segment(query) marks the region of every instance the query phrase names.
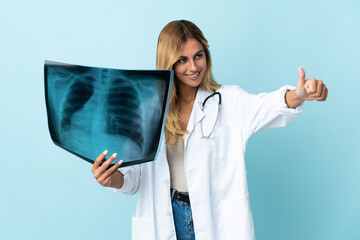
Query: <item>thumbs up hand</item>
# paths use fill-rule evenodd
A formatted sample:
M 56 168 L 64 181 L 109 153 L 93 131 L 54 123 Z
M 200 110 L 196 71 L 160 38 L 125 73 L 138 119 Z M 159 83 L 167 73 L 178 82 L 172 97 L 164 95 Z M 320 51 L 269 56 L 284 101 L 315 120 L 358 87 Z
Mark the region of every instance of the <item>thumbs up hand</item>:
M 326 86 L 323 82 L 322 80 L 317 80 L 316 78 L 312 78 L 305 80 L 305 73 L 303 68 L 300 67 L 298 68 L 299 72 L 299 79 L 295 93 L 297 97 L 305 101 L 310 101 L 314 100 L 321 101 L 325 101 L 326 99 L 328 94 L 328 90 Z

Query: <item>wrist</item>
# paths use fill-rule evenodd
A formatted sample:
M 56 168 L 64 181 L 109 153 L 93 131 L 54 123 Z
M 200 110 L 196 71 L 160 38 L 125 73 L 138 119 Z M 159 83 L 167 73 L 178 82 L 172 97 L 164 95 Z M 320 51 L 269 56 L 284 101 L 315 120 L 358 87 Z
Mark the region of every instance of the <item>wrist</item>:
M 295 108 L 300 105 L 300 104 L 304 102 L 304 99 L 300 98 L 296 93 L 296 89 L 290 91 L 288 90 L 285 94 L 285 103 L 287 104 L 288 108 Z

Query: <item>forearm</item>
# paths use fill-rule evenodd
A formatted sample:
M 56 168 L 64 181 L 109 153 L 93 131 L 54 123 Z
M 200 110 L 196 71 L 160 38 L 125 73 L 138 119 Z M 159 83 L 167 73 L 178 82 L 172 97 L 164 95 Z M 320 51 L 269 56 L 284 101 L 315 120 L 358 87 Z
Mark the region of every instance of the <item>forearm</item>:
M 291 108 L 295 108 L 300 105 L 300 104 L 304 102 L 304 100 L 298 97 L 295 93 L 296 89 L 289 91 L 285 93 L 285 101 L 288 107 Z

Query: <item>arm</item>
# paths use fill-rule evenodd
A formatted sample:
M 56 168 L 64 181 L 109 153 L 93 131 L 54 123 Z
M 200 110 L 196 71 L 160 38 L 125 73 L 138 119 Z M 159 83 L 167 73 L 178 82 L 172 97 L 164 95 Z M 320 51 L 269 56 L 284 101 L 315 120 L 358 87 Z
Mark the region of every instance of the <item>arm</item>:
M 236 93 L 237 98 L 234 110 L 236 122 L 240 124 L 246 140 L 257 131 L 286 126 L 288 123 L 292 122 L 295 117 L 301 114 L 303 108 L 302 104 L 295 108 L 289 108 L 286 103 L 284 97 L 287 92 L 296 89 L 295 87 L 286 85 L 275 91 L 267 93 L 250 94 L 240 88 L 236 88 Z
M 316 78 L 311 78 L 307 80 L 305 80 L 305 73 L 303 68 L 299 67 L 299 80 L 296 89 L 289 91 L 285 94 L 285 99 L 286 103 L 289 108 L 295 108 L 305 101 L 310 101 L 314 100 L 321 101 L 325 101 L 327 97 L 328 93 L 328 90 L 326 86 L 323 82 L 322 80 L 316 80 Z

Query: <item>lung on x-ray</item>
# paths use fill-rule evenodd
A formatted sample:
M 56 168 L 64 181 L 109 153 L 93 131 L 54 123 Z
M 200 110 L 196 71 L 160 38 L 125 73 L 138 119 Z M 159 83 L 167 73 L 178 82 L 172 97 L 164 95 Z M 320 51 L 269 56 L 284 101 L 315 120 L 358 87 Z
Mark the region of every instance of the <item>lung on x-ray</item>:
M 45 95 L 49 129 L 52 140 L 58 146 L 91 163 L 106 149 L 111 153 L 118 153 L 118 157 L 112 164 L 121 159 L 125 162 L 120 167 L 142 163 L 155 160 L 160 149 L 173 80 L 173 70 L 126 70 L 81 66 L 49 61 L 45 61 L 44 71 L 45 75 Z

